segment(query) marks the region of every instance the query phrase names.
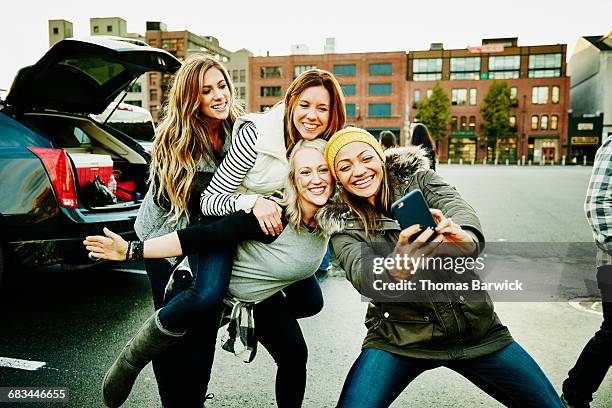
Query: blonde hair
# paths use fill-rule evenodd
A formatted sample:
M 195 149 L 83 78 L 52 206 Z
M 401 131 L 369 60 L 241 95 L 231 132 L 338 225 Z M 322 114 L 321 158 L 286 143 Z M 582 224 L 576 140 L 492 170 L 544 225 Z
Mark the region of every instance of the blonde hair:
M 285 208 L 285 213 L 289 226 L 293 227 L 296 231 L 302 231 L 302 224 L 303 210 L 299 201 L 299 196 L 298 189 L 302 186 L 296 186 L 296 176 L 295 158 L 298 152 L 304 149 L 311 149 L 319 151 L 323 154 L 327 142 L 322 139 L 318 138 L 313 140 L 300 140 L 295 144 L 293 149 L 290 154 L 288 161 L 290 166 L 287 183 L 284 192 L 284 198 L 282 204 Z M 320 235 L 324 235 L 322 230 L 318 225 L 314 232 Z
M 300 74 L 292 83 L 287 90 L 284 101 L 285 101 L 284 129 L 285 137 L 285 145 L 289 154 L 301 137 L 293 122 L 293 115 L 301 94 L 306 89 L 311 87 L 322 86 L 328 91 L 330 98 L 329 122 L 327 127 L 320 136 L 326 140 L 333 134 L 344 127 L 346 117 L 344 97 L 339 84 L 332 74 L 328 71 L 317 69 L 311 69 Z
M 243 112 L 235 101 L 233 85 L 227 70 L 217 61 L 208 55 L 200 54 L 188 58 L 174 76 L 164 109 L 164 116 L 158 128 L 153 142 L 152 157 L 149 172 L 149 181 L 154 187 L 154 199 L 158 205 L 169 208 L 170 221 L 176 223 L 182 216 L 189 216 L 188 205 L 191 193 L 191 188 L 200 160 L 218 163 L 207 125 L 208 118 L 202 113 L 200 96 L 204 82 L 204 76 L 209 69 L 216 68 L 222 73 L 230 92 L 229 109 L 229 117 L 221 123 L 222 134 L 229 134 L 236 119 Z

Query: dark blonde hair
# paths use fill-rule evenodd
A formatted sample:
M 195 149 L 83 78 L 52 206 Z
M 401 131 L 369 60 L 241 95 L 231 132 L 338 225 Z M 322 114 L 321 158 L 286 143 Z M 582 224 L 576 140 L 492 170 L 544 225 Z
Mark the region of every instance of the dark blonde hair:
M 346 117 L 344 97 L 339 84 L 332 74 L 328 71 L 317 69 L 311 69 L 300 74 L 292 83 L 287 90 L 284 101 L 285 101 L 284 129 L 287 152 L 289 154 L 294 146 L 301 138 L 293 122 L 293 116 L 300 96 L 304 90 L 311 87 L 322 86 L 327 90 L 330 96 L 330 110 L 328 126 L 320 136 L 326 140 L 333 134 L 344 127 Z
M 283 206 L 285 207 L 285 214 L 289 225 L 293 227 L 297 231 L 301 231 L 303 211 L 299 201 L 299 194 L 298 189 L 302 186 L 297 186 L 295 177 L 296 173 L 295 158 L 298 152 L 304 149 L 311 149 L 319 151 L 323 155 L 324 150 L 327 142 L 320 138 L 312 140 L 299 140 L 295 145 L 289 156 L 289 162 L 290 168 L 287 183 L 284 192 Z M 314 232 L 321 235 L 324 233 L 318 225 Z
M 218 163 L 207 125 L 207 117 L 202 113 L 200 96 L 206 72 L 212 68 L 218 69 L 222 74 L 230 92 L 229 115 L 221 124 L 221 129 L 224 134 L 229 134 L 236 119 L 243 112 L 235 101 L 233 85 L 226 69 L 211 56 L 200 54 L 187 59 L 173 77 L 172 83 L 164 109 L 164 116 L 158 128 L 153 142 L 152 157 L 149 172 L 149 181 L 154 187 L 154 199 L 159 206 L 169 205 L 170 221 L 176 223 L 183 216 L 189 216 L 188 205 L 192 184 L 200 160 Z

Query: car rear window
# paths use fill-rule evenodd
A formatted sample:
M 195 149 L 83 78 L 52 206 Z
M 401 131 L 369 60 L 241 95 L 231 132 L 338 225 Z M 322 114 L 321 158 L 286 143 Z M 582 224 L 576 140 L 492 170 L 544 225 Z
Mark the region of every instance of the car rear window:
M 63 65 L 79 71 L 93 80 L 99 85 L 103 85 L 127 69 L 119 63 L 108 60 L 101 57 L 96 57 L 92 56 L 73 59 L 67 59 L 59 62 L 59 65 Z
M 33 146 L 50 146 L 50 142 L 46 139 L 27 127 L 21 124 L 12 118 L 0 112 L 0 148 L 24 147 Z

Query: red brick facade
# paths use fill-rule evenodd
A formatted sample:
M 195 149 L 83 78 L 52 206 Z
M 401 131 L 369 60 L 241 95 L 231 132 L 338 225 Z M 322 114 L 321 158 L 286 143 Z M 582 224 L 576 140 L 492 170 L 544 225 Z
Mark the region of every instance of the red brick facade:
M 249 105 L 253 111 L 260 111 L 274 104 L 283 98 L 288 87 L 296 76 L 296 67 L 306 67 L 313 66 L 333 73 L 341 85 L 354 86 L 355 90 L 354 95 L 345 95 L 347 106 L 347 124 L 369 129 L 376 137 L 381 129 L 393 130 L 400 139 L 404 140 L 406 101 L 405 87 L 406 52 L 378 52 L 372 53 L 274 56 L 270 57 L 253 57 L 249 59 L 250 85 L 250 96 Z M 385 88 L 390 87 L 390 93 L 381 95 L 371 95 L 369 91 L 370 85 L 382 84 Z M 390 64 L 390 73 L 378 74 L 371 74 L 372 64 Z M 342 75 L 338 65 L 354 66 L 354 74 Z M 280 87 L 280 91 L 272 90 L 279 96 L 261 96 L 264 88 Z M 370 111 L 371 104 L 381 104 L 383 109 L 391 108 L 388 113 Z M 271 78 L 261 71 L 267 68 L 274 72 Z

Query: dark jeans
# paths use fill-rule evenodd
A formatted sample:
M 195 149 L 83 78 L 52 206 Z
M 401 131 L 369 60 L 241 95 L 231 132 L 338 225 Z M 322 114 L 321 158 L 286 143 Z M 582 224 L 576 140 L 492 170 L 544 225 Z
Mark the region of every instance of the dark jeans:
M 371 348 L 363 349 L 350 371 L 346 380 L 337 407 L 364 408 L 377 408 L 388 407 L 417 376 L 428 370 L 440 367 L 446 367 L 462 375 L 488 394 L 506 406 L 523 408 L 528 407 L 539 408 L 552 407 L 563 408 L 563 404 L 548 379 L 528 353 L 518 343 L 514 342 L 501 350 L 486 356 L 472 359 L 442 360 L 430 360 L 407 357 L 394 354 L 379 349 Z
M 163 406 L 167 408 L 179 407 L 190 408 L 201 408 L 206 394 L 215 352 L 217 328 L 220 310 L 217 309 L 201 316 L 201 323 L 191 328 L 179 342 L 153 359 L 153 368 Z M 144 264 L 150 281 L 155 309 L 163 308 L 163 296 L 165 287 L 172 271 L 172 265 L 164 259 L 147 259 Z
M 563 384 L 563 393 L 568 402 L 578 407 L 588 407 L 592 399 L 593 393 L 597 391 L 612 363 L 612 265 L 598 267 L 597 276 L 598 286 L 601 292 L 602 298 L 603 322 L 600 328 L 585 346 L 572 369 L 568 372 L 568 377 Z
M 306 365 L 308 357 L 307 346 L 299 325 L 296 319 L 313 316 L 323 308 L 323 298 L 317 278 L 313 276 L 295 283 L 258 304 L 254 307 L 255 332 L 259 342 L 266 348 L 277 364 L 275 389 L 277 406 L 281 408 L 296 408 L 301 406 L 304 395 L 306 382 Z
M 212 311 L 217 311 L 222 305 L 223 299 L 227 293 L 233 260 L 237 248 L 234 246 L 208 253 L 204 252 L 188 256 L 190 266 L 194 277 L 190 287 L 173 298 L 161 309 L 158 320 L 165 329 L 175 332 L 183 332 L 201 324 L 202 316 Z

